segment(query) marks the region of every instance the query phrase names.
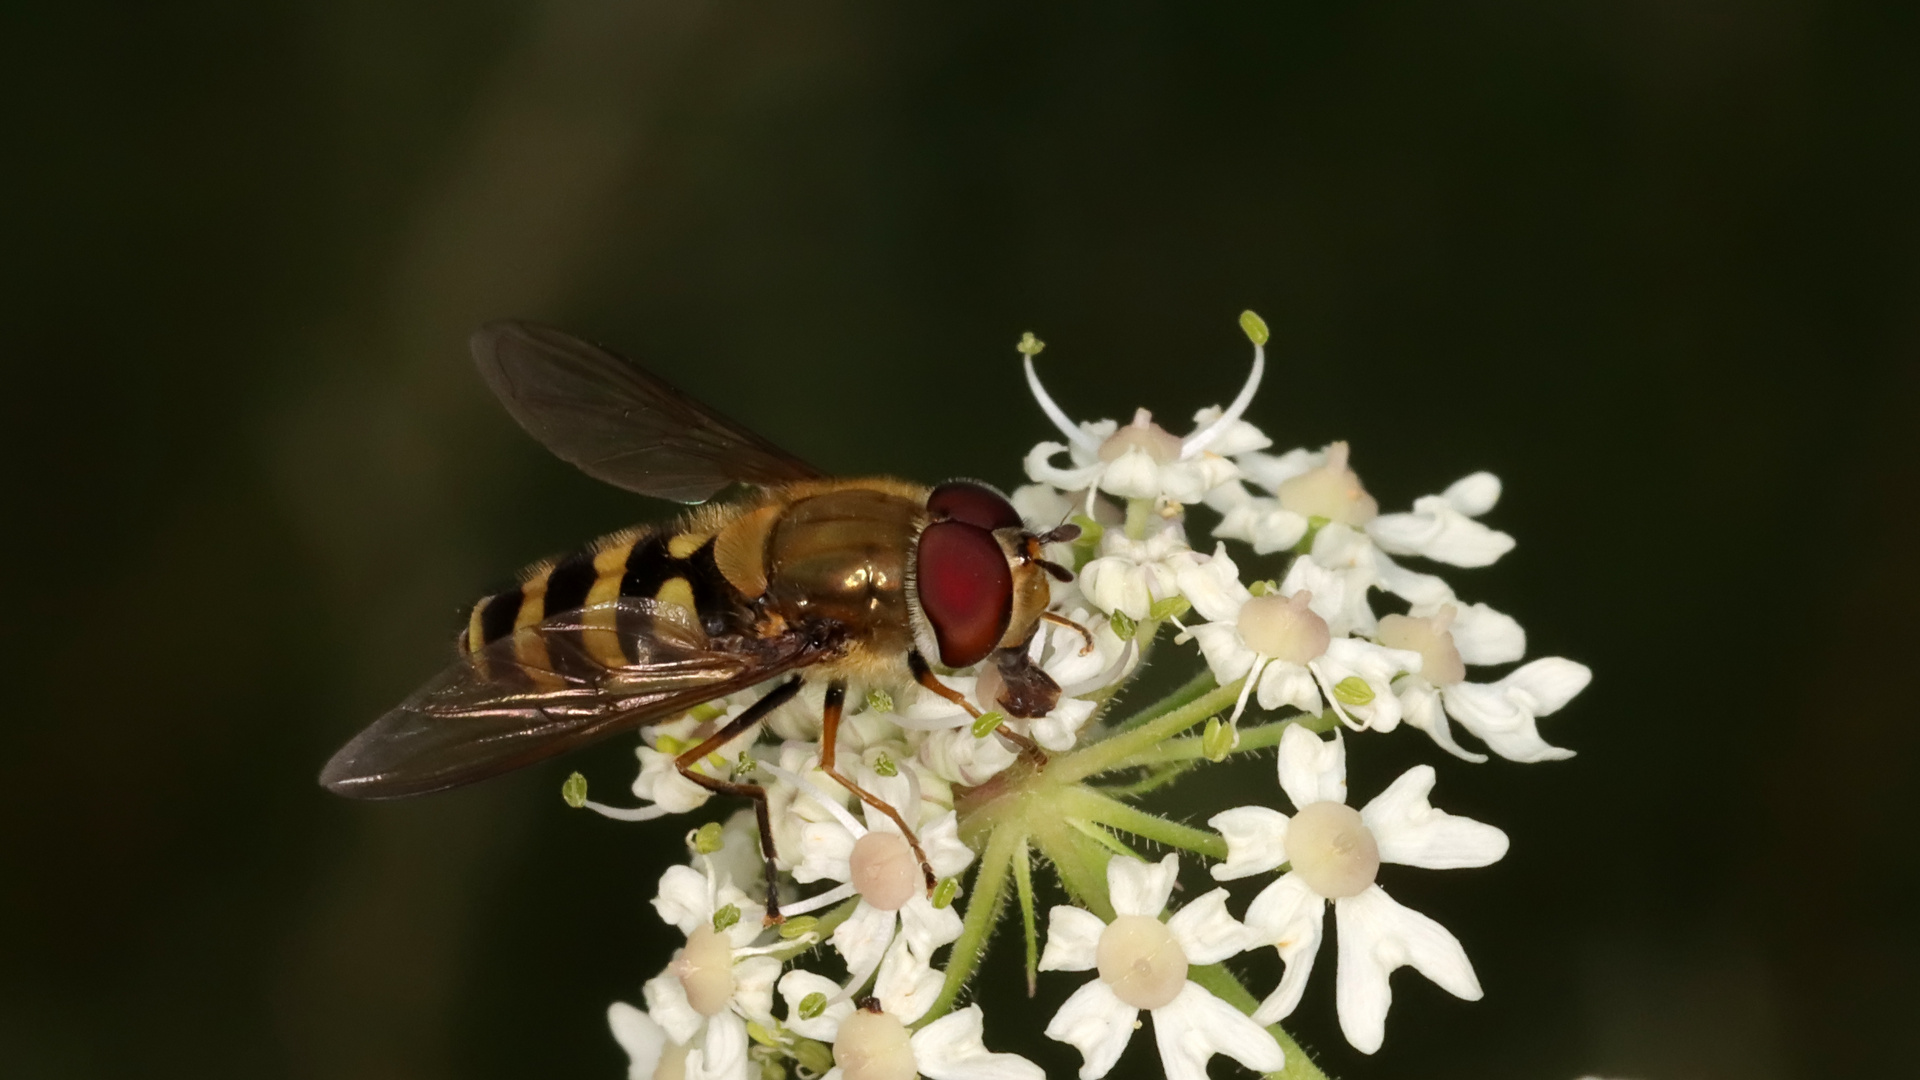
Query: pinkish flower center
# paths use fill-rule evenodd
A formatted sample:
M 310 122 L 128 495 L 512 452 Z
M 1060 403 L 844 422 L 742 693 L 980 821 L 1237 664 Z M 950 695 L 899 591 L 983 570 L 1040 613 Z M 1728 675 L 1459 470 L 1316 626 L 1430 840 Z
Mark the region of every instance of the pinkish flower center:
M 1357 895 L 1373 885 L 1380 863 L 1377 842 L 1357 811 L 1342 804 L 1328 801 L 1312 803 L 1300 810 L 1288 823 L 1285 845 L 1291 867 L 1315 893 L 1330 900 Z
M 1122 1001 L 1135 1008 L 1154 1009 L 1170 1003 L 1185 985 L 1189 963 L 1181 947 L 1165 924 L 1150 916 L 1121 915 L 1106 927 L 1097 943 L 1096 958 L 1099 975 Z
M 857 1010 L 842 1022 L 832 1047 L 835 1063 L 847 1080 L 913 1080 L 918 1070 L 906 1029 L 899 1020 L 888 1014 Z
M 918 863 L 907 841 L 898 834 L 876 830 L 867 833 L 855 842 L 850 858 L 850 882 L 867 903 L 882 911 L 897 911 L 912 898 L 918 885 L 920 873 Z
M 702 1015 L 710 1017 L 723 1012 L 734 993 L 731 942 L 709 923 L 702 923 L 689 936 L 686 946 L 677 953 L 669 969 L 680 980 L 690 1006 Z
M 1335 441 L 1328 449 L 1326 464 L 1281 482 L 1275 491 L 1283 508 L 1306 517 L 1321 517 L 1331 522 L 1360 527 L 1378 515 L 1377 501 L 1365 491 L 1358 476 L 1348 466 L 1348 443 Z
M 1249 648 L 1266 657 L 1302 665 L 1323 655 L 1332 639 L 1327 622 L 1310 609 L 1311 592 L 1303 590 L 1287 597 L 1270 594 L 1249 599 L 1242 607 L 1237 619 L 1238 633 Z
M 1139 409 L 1131 424 L 1121 427 L 1104 441 L 1098 451 L 1101 462 L 1111 463 L 1131 450 L 1139 449 L 1158 465 L 1179 460 L 1182 448 L 1181 440 L 1152 422 L 1150 411 Z
M 1450 629 L 1457 611 L 1449 604 L 1434 615 L 1425 618 L 1399 615 L 1386 615 L 1379 620 L 1378 642 L 1386 647 L 1417 652 L 1422 656 L 1421 675 L 1435 686 L 1444 687 L 1463 682 L 1466 674 L 1463 661 Z

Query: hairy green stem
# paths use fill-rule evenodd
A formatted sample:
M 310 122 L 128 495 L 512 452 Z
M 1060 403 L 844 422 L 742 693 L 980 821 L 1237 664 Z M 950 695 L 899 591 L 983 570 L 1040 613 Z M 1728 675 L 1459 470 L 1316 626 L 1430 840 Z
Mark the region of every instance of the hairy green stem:
M 1114 725 L 1109 737 L 1116 736 L 1153 720 L 1191 702 L 1217 685 L 1210 672 L 1203 670 L 1188 681 L 1150 705 Z
M 1086 818 L 1160 843 L 1190 851 L 1210 858 L 1223 860 L 1228 856 L 1225 840 L 1216 833 L 1167 820 L 1100 793 L 1082 787 L 1070 787 L 1062 791 L 1062 813 Z
M 1286 728 L 1297 725 L 1318 734 L 1331 730 L 1339 724 L 1337 716 L 1330 711 L 1320 714 L 1303 714 L 1286 719 L 1241 730 L 1238 743 L 1228 754 L 1247 753 L 1269 748 L 1278 744 Z M 1206 757 L 1200 737 L 1184 737 L 1170 740 L 1134 756 L 1129 765 L 1148 766 L 1195 761 Z
M 1244 680 L 1236 680 L 1124 733 L 1110 737 L 1054 760 L 1048 770 L 1050 780 L 1061 785 L 1068 785 L 1087 777 L 1115 769 L 1131 767 L 1136 763 L 1129 759 L 1154 749 L 1161 743 L 1195 725 L 1234 703 Z
M 1000 913 L 1010 864 L 1016 851 L 1024 847 L 1025 838 L 1011 828 L 997 828 L 993 832 L 983 853 L 968 901 L 962 930 L 949 955 L 943 987 L 934 1004 L 916 1026 L 923 1025 L 949 1012 L 962 987 L 971 979 Z
M 1038 944 L 1035 899 L 1031 876 L 1031 851 L 1024 839 L 1012 856 L 1012 867 L 1017 896 L 1022 913 L 1025 944 L 1026 974 L 1028 997 L 1033 998 L 1037 992 Z

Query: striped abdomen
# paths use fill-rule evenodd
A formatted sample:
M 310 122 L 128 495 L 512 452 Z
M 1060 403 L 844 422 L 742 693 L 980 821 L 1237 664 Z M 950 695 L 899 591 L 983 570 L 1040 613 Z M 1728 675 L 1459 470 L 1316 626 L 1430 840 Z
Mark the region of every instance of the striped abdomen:
M 714 534 L 643 527 L 607 536 L 556 562 L 539 564 L 529 570 L 518 587 L 483 598 L 474 607 L 460 646 L 468 653 L 553 616 L 626 597 L 646 597 L 680 605 L 694 613 L 709 635 L 745 632 L 747 615 L 738 592 L 726 581 L 715 561 Z M 622 661 L 609 654 L 599 659 L 611 666 Z

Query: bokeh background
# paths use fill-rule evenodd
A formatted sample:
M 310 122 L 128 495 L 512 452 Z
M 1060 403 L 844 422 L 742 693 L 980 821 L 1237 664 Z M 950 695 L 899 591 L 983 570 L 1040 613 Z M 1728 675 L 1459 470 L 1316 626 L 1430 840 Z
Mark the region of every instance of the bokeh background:
M 1355 791 L 1370 792 L 1414 760 L 1438 760 L 1441 806 L 1505 826 L 1513 853 L 1483 872 L 1396 875 L 1393 891 L 1464 939 L 1489 993 L 1470 1006 L 1403 972 L 1385 1050 L 1365 1060 L 1338 1039 L 1329 980 L 1315 983 L 1295 1025 L 1343 1077 L 1881 1077 L 1909 1069 L 1920 928 L 1915 902 L 1920 405 L 1920 18 L 1911 4 L 1777 0 L 1311 5 L 764 5 L 608 0 L 125 4 L 8 4 L 0 32 L 7 559 L 0 767 L 0 1076 L 418 1078 L 624 1075 L 602 1011 L 660 968 L 670 946 L 646 902 L 680 830 L 620 825 L 566 810 L 556 788 L 576 766 L 609 792 L 632 776 L 627 743 L 436 799 L 362 806 L 324 796 L 312 776 L 335 746 L 443 663 L 470 599 L 529 560 L 663 510 L 573 474 L 513 428 L 470 371 L 464 336 L 488 317 L 535 316 L 614 343 L 828 469 L 1017 481 L 1020 456 L 1049 430 L 1023 391 L 1012 343 L 1036 330 L 1050 384 L 1078 416 L 1125 416 L 1139 403 L 1174 421 L 1233 393 L 1247 358 L 1234 316 L 1251 306 L 1274 327 L 1273 372 L 1251 416 L 1285 447 L 1345 438 L 1387 508 L 1485 467 L 1508 483 L 1492 522 L 1522 542 L 1497 569 L 1459 575 L 1462 592 L 1519 615 L 1537 653 L 1575 656 L 1598 672 L 1592 688 L 1544 728 L 1574 761 L 1466 766 L 1402 731 L 1355 754 Z M 1018 974 L 1001 964 L 979 986 L 1002 1006 L 988 1036 L 1067 1075 L 1078 1059 L 1018 1016 Z M 1270 759 L 1233 772 L 1244 793 L 1271 791 Z M 1161 805 L 1192 814 L 1218 802 L 1177 786 Z M 1154 1071 L 1143 1039 L 1116 1075 Z

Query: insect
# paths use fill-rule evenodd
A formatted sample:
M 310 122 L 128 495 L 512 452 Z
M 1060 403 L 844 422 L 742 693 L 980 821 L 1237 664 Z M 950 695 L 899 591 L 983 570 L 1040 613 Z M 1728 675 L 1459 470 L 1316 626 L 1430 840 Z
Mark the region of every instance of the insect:
M 752 705 L 676 757 L 679 773 L 711 791 L 754 799 L 767 873 L 769 921 L 778 921 L 773 834 L 765 788 L 696 771 L 695 764 L 793 699 L 808 681 L 824 682 L 820 769 L 898 825 L 919 859 L 929 890 L 937 884 L 913 831 L 899 813 L 837 769 L 836 738 L 848 689 L 924 686 L 979 716 L 978 709 L 937 677 L 927 657 L 950 669 L 988 663 L 1000 679 L 995 703 L 1011 717 L 1044 716 L 1059 698 L 1059 685 L 1029 660 L 1027 645 L 1042 619 L 1085 630 L 1049 612 L 1049 579 L 1072 580 L 1068 570 L 1042 557 L 1044 544 L 1077 538 L 1073 524 L 1034 533 L 1003 495 L 979 481 L 955 480 L 930 488 L 892 478 L 832 479 L 613 353 L 545 326 L 504 321 L 481 328 L 470 342 L 482 376 L 513 417 L 552 452 L 599 479 L 644 495 L 698 505 L 667 524 L 627 529 L 523 573 L 519 585 L 475 603 L 451 666 L 346 744 L 325 766 L 319 782 L 341 796 L 376 799 L 418 795 L 478 781 L 623 732 L 679 717 L 697 705 L 781 679 Z M 997 733 L 1044 762 L 1032 743 L 1002 727 Z M 715 499 L 742 484 L 746 494 Z

